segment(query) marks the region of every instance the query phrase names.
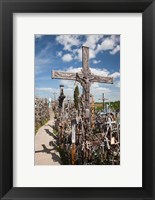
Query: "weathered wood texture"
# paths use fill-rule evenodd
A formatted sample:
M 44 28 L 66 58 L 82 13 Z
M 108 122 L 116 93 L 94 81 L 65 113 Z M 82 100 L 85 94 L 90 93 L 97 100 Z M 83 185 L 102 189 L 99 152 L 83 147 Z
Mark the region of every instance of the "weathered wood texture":
M 59 71 L 54 71 L 53 69 L 52 74 L 52 79 L 59 79 L 70 80 L 74 80 L 78 81 L 77 78 L 76 73 L 69 72 Z M 95 75 L 92 73 L 88 75 L 88 79 L 92 81 L 90 82 L 95 82 L 106 83 L 113 84 L 113 78 L 111 77 L 107 77 Z M 82 80 L 83 76 L 82 72 L 77 72 L 79 77 L 80 77 Z
M 87 75 L 91 73 L 89 66 L 89 48 L 84 46 L 82 48 L 82 71 L 86 77 L 87 76 L 89 76 Z
M 60 71 L 52 71 L 52 78 L 55 79 L 59 79 L 72 80 L 76 80 L 76 73 L 72 73 Z

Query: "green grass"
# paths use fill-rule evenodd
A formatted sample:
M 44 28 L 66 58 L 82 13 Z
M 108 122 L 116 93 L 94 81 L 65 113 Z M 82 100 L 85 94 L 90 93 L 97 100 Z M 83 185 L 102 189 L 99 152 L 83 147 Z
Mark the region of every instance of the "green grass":
M 114 110 L 120 109 L 120 101 L 115 101 L 115 102 L 105 102 L 105 107 L 108 103 L 109 106 L 109 103 L 110 103 L 110 108 Z M 95 102 L 95 110 L 100 111 L 104 108 L 103 107 L 102 102 Z
M 44 125 L 50 120 L 48 119 L 46 120 L 42 120 L 40 124 L 36 125 L 35 126 L 35 134 L 38 132 L 39 128 L 40 128 Z
M 56 136 L 58 133 L 58 131 L 54 129 L 53 128 L 53 132 Z

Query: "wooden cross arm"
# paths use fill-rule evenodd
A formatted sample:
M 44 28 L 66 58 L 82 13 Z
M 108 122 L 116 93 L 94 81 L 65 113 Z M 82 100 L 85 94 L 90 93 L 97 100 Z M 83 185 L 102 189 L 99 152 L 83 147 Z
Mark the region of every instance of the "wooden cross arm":
M 52 71 L 52 79 L 59 79 L 72 80 L 76 80 L 76 73 L 65 72 L 61 71 Z
M 83 78 L 83 76 L 81 72 L 77 73 L 68 72 L 58 71 L 52 71 L 52 79 L 61 79 L 70 80 L 74 80 L 79 81 L 78 78 L 82 80 Z M 88 76 L 88 78 L 90 81 L 91 82 L 97 82 L 104 83 L 113 84 L 113 79 L 112 77 L 108 77 L 98 76 L 93 74 L 92 76 L 92 74 Z
M 113 84 L 113 77 L 107 77 L 94 75 L 93 74 L 91 82 L 95 82 L 104 83 Z

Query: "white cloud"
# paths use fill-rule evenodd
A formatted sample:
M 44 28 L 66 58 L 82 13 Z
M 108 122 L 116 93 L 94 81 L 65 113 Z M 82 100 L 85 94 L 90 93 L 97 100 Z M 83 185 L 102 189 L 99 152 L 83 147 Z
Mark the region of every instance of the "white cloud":
M 75 81 L 69 80 L 60 80 L 60 84 L 63 85 L 65 85 L 63 86 L 71 89 L 74 89 Z
M 72 66 L 70 67 L 65 71 L 70 72 L 75 72 L 73 73 L 81 72 L 82 67 L 74 68 Z
M 101 62 L 101 60 L 93 60 L 93 64 L 97 64 Z
M 91 92 L 93 95 L 100 94 L 101 95 L 103 93 L 108 93 L 112 91 L 108 88 L 102 87 L 101 86 L 97 87 L 93 87 L 93 83 L 91 87 Z
M 107 69 L 103 68 L 102 69 L 96 68 L 91 68 L 90 66 L 90 69 L 92 73 L 93 74 L 101 76 L 106 76 L 104 77 L 109 76 L 115 78 L 116 78 L 120 77 L 120 73 L 119 72 L 115 72 L 111 74 L 110 73 Z M 82 67 L 73 68 L 72 66 L 70 67 L 65 71 L 70 72 L 75 72 L 73 73 L 81 72 Z
M 99 52 L 106 51 L 110 51 L 110 54 L 113 55 L 117 53 L 120 49 L 119 42 L 119 37 L 114 35 L 108 36 L 110 37 L 105 37 L 102 35 L 90 35 L 86 36 L 86 42 L 81 45 L 89 47 L 89 59 L 97 58 L 96 57 L 96 56 Z M 73 51 L 74 59 L 76 59 L 80 61 L 82 61 L 82 48 L 78 49 L 74 49 Z M 97 64 L 96 62 L 95 64 Z
M 87 35 L 86 38 L 86 42 L 82 45 L 85 46 L 86 46 L 92 49 L 95 49 L 98 42 L 102 37 L 103 39 L 103 35 Z
M 120 35 L 111 35 L 111 40 L 112 38 L 115 42 L 116 43 L 120 43 Z
M 106 37 L 103 35 L 86 35 L 84 44 L 83 42 L 82 44 L 82 40 L 80 40 L 80 36 L 78 35 L 60 35 L 56 37 L 56 40 L 59 44 L 63 45 L 63 49 L 69 51 L 71 54 L 72 59 L 80 61 L 82 61 L 82 46 L 86 46 L 89 47 L 89 59 L 97 58 L 96 57 L 96 56 L 99 52 L 104 51 L 110 51 L 110 54 L 113 55 L 119 51 L 120 50 L 119 43 L 119 36 L 115 35 L 113 35 Z M 59 55 L 62 56 L 62 54 Z
M 115 72 L 109 76 L 113 77 L 115 79 L 119 77 L 120 77 L 120 73 L 119 72 Z
M 62 60 L 66 62 L 70 62 L 73 58 L 72 58 L 71 54 L 65 54 L 62 58 Z
M 74 49 L 73 51 L 74 57 L 74 59 L 80 60 L 78 61 L 82 61 L 82 48 L 78 49 Z
M 96 57 L 96 53 L 93 49 L 89 49 L 89 59 L 95 58 Z
M 102 42 L 100 43 L 102 44 L 98 44 L 95 53 L 96 51 L 96 54 L 101 51 L 103 51 L 112 50 L 109 52 L 113 55 L 119 51 L 120 50 L 120 46 L 118 45 L 119 43 L 119 37 L 115 35 L 111 35 L 111 36 L 104 38 Z
M 56 55 L 59 57 L 63 56 L 62 55 L 62 51 L 58 51 L 57 53 L 56 51 Z
M 97 53 L 96 52 L 95 50 L 97 46 L 97 44 L 102 37 L 103 39 L 103 35 L 88 35 L 87 34 L 85 43 L 82 44 L 82 46 L 86 46 L 89 47 L 89 59 L 95 58 Z M 78 50 L 73 51 L 76 53 L 75 59 L 78 59 L 80 62 L 82 59 L 82 49 Z
M 104 69 L 90 68 L 91 72 L 96 75 L 103 76 L 108 76 L 109 75 L 109 71 L 103 68 Z
M 118 44 L 111 52 L 110 50 L 110 54 L 114 55 L 115 54 L 119 51 L 120 51 L 120 46 Z
M 94 97 L 95 101 L 100 101 L 98 100 L 102 98 L 102 93 L 106 94 L 104 95 L 106 96 L 110 94 L 111 94 L 112 91 L 108 88 L 103 86 L 105 86 L 105 84 L 95 83 L 94 83 L 91 85 L 90 92 Z
M 97 52 L 101 51 L 104 50 L 102 51 L 110 50 L 114 48 L 115 44 L 114 40 L 113 40 L 109 37 L 107 38 L 105 38 L 102 43 L 97 45 L 96 53 Z
M 102 83 L 94 82 L 96 83 L 92 83 L 91 86 L 91 92 L 92 90 L 94 94 L 98 94 L 96 93 L 102 91 L 103 94 L 103 92 L 107 93 L 112 91 L 108 88 L 102 86 L 104 85 Z
M 65 47 L 62 48 L 65 50 L 71 51 L 72 46 L 77 46 L 81 44 L 80 39 L 79 41 L 79 36 L 77 35 L 60 35 L 56 37 L 56 41 Z

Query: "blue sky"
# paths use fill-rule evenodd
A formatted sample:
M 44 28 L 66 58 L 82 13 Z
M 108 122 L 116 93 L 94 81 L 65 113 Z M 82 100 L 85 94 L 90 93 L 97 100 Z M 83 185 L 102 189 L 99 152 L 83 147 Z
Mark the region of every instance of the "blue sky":
M 53 98 L 55 93 L 56 97 L 60 96 L 59 95 L 59 85 L 62 84 L 64 85 L 64 92 L 67 98 L 73 99 L 73 93 L 75 85 L 78 84 L 81 93 L 82 92 L 82 88 L 80 84 L 79 84 L 74 81 L 55 79 L 51 79 L 51 71 L 53 70 L 73 72 L 80 72 L 82 65 L 82 46 L 86 46 L 89 47 L 89 65 L 91 72 L 97 75 L 110 76 L 114 78 L 114 84 L 94 83 L 91 86 L 91 93 L 94 97 L 96 101 L 101 101 L 102 93 L 104 93 L 106 98 L 110 101 L 115 101 L 120 99 L 120 35 L 42 35 L 36 34 L 35 37 L 35 95 L 40 97 Z

